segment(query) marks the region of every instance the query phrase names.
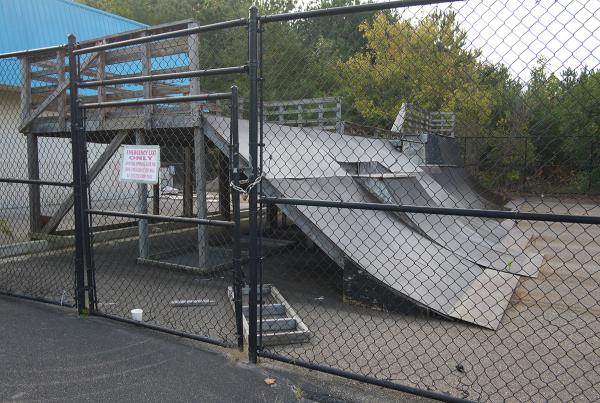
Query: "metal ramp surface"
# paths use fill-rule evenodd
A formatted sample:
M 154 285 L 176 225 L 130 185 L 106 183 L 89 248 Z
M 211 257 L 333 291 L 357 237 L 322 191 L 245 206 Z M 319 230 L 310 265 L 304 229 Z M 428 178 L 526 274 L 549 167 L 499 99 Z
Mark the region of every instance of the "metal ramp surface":
M 389 212 L 302 206 L 280 205 L 281 209 L 306 235 L 339 264 L 348 259 L 371 275 L 375 279 L 405 298 L 447 317 L 458 319 L 492 329 L 498 326 L 518 281 L 517 275 L 483 267 L 439 245 Z M 347 163 L 361 163 L 378 164 L 388 171 L 387 177 L 424 173 L 386 140 L 346 136 L 315 129 L 306 129 L 270 124 L 264 124 L 264 169 L 263 192 L 270 196 L 308 198 L 349 202 L 378 202 L 376 198 L 361 186 L 341 165 Z M 228 153 L 229 122 L 227 118 L 208 115 L 204 117 L 205 134 L 223 153 Z M 248 121 L 239 120 L 240 151 L 242 163 L 248 165 Z
M 492 237 L 479 234 L 477 230 L 459 220 L 454 216 L 412 213 L 405 213 L 406 216 L 434 242 L 450 250 L 472 262 L 491 269 L 532 277 L 536 277 L 544 258 L 538 252 L 528 252 L 520 248 L 516 250 L 511 250 Z M 384 179 L 378 180 L 383 188 L 382 192 L 389 192 L 390 200 L 386 202 L 408 205 L 439 207 L 429 196 L 421 184 L 419 175 L 402 178 Z

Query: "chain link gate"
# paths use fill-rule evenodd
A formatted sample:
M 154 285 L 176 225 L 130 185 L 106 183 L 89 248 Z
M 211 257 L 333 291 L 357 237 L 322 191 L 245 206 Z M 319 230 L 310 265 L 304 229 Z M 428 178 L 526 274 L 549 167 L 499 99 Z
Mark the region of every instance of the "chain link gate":
M 176 26 L 158 33 L 149 32 L 132 39 L 114 39 L 110 42 L 77 47 L 72 36 L 69 42 L 72 58 L 72 75 L 79 77 L 70 90 L 78 96 L 72 98 L 73 131 L 79 142 L 75 145 L 80 151 L 75 174 L 84 192 L 75 195 L 75 211 L 81 218 L 80 227 L 82 256 L 77 255 L 79 281 L 88 292 L 88 307 L 90 314 L 131 322 L 220 345 L 243 347 L 241 324 L 241 294 L 240 197 L 239 188 L 238 91 L 235 85 L 228 94 L 201 90 L 201 78 L 244 73 L 246 67 L 202 68 L 200 62 L 200 43 L 198 33 L 216 30 L 191 24 L 183 28 Z M 142 309 L 142 320 L 132 320 L 133 309 Z M 242 23 L 236 22 L 224 27 L 238 27 Z

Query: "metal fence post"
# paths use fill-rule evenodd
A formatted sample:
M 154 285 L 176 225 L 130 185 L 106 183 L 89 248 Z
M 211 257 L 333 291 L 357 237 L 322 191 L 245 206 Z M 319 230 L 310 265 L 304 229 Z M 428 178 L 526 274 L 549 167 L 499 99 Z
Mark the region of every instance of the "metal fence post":
M 259 172 L 258 161 L 258 74 L 257 42 L 258 20 L 258 9 L 254 4 L 249 10 L 249 25 L 248 38 L 250 91 L 249 98 L 249 153 L 251 169 L 249 182 L 254 183 Z M 257 289 L 258 253 L 257 186 L 252 186 L 249 193 L 249 288 L 249 329 L 248 340 L 249 360 L 252 364 L 257 362 Z
M 238 190 L 240 177 L 239 172 L 239 134 L 238 130 L 239 108 L 238 86 L 232 86 L 230 135 L 231 136 L 229 161 L 230 169 L 230 179 L 235 187 L 232 190 L 232 200 L 233 220 L 235 225 L 233 231 L 233 251 L 234 273 L 234 298 L 236 327 L 238 340 L 237 341 L 239 350 L 243 351 L 243 341 L 244 337 L 243 333 L 242 302 L 242 282 L 241 259 L 241 247 L 240 243 L 241 231 L 240 204 L 240 194 Z
M 76 37 L 72 33 L 68 38 L 69 76 L 70 82 L 69 86 L 70 96 L 71 131 L 74 203 L 75 235 L 75 291 L 77 307 L 79 314 L 83 313 L 86 307 L 85 277 L 84 226 L 83 196 L 84 190 L 82 183 L 84 173 L 81 168 L 81 126 L 79 108 L 77 103 L 78 99 L 77 78 L 78 80 L 77 61 L 77 57 L 74 53 L 76 42 Z

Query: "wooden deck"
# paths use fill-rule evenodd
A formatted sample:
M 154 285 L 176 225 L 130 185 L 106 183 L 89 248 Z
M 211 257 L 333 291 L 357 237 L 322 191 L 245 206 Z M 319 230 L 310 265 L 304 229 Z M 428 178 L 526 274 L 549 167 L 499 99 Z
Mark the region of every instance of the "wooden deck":
M 27 55 L 20 59 L 21 73 L 21 123 L 19 129 L 22 133 L 43 136 L 70 137 L 70 120 L 69 67 L 64 48 L 51 53 Z M 200 69 L 198 34 L 102 51 L 80 56 L 80 80 L 100 80 L 189 71 Z M 86 132 L 100 132 L 109 133 L 125 130 L 142 129 L 146 130 L 188 128 L 199 125 L 193 118 L 192 105 L 165 105 L 91 110 L 86 113 Z M 196 79 L 180 79 L 137 84 L 114 85 L 89 89 L 80 89 L 79 99 L 84 103 L 127 100 L 184 95 L 198 92 L 194 87 Z M 120 41 L 148 35 L 178 30 L 196 25 L 191 21 L 184 21 L 100 38 L 82 43 L 79 47 L 85 47 Z M 220 111 L 219 104 L 207 104 L 202 109 L 212 112 Z

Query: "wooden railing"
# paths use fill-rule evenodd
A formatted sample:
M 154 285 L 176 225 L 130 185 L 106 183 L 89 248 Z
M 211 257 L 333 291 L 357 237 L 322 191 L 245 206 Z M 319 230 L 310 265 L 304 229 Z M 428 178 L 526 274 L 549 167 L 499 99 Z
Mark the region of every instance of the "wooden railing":
M 343 133 L 343 126 L 341 106 L 341 97 L 324 97 L 322 98 L 314 98 L 284 101 L 264 102 L 264 121 L 284 125 L 300 127 L 315 127 L 327 130 L 335 131 L 339 133 Z
M 85 55 L 80 61 L 80 80 L 99 80 L 186 71 L 200 68 L 193 63 L 198 60 L 199 44 L 196 36 L 167 39 L 161 41 L 102 51 Z M 41 117 L 53 118 L 58 131 L 65 130 L 69 116 L 69 94 L 67 90 L 70 83 L 68 62 L 64 48 L 52 53 L 29 55 L 20 58 L 21 78 L 21 117 L 20 132 L 27 132 L 32 122 Z M 80 99 L 84 102 L 99 102 L 190 94 L 191 79 L 167 82 L 163 81 L 136 85 L 116 85 L 80 91 Z M 91 46 L 185 28 L 195 23 L 186 21 L 127 32 L 80 43 L 80 47 Z M 97 118 L 101 121 L 111 112 L 100 111 Z M 152 107 L 145 107 L 145 113 L 151 112 Z
M 441 135 L 445 136 L 454 137 L 454 130 L 456 121 L 454 112 L 433 112 L 427 111 L 413 104 L 407 103 L 403 103 L 392 128 L 392 131 L 404 134 L 417 134 L 428 133 Z

